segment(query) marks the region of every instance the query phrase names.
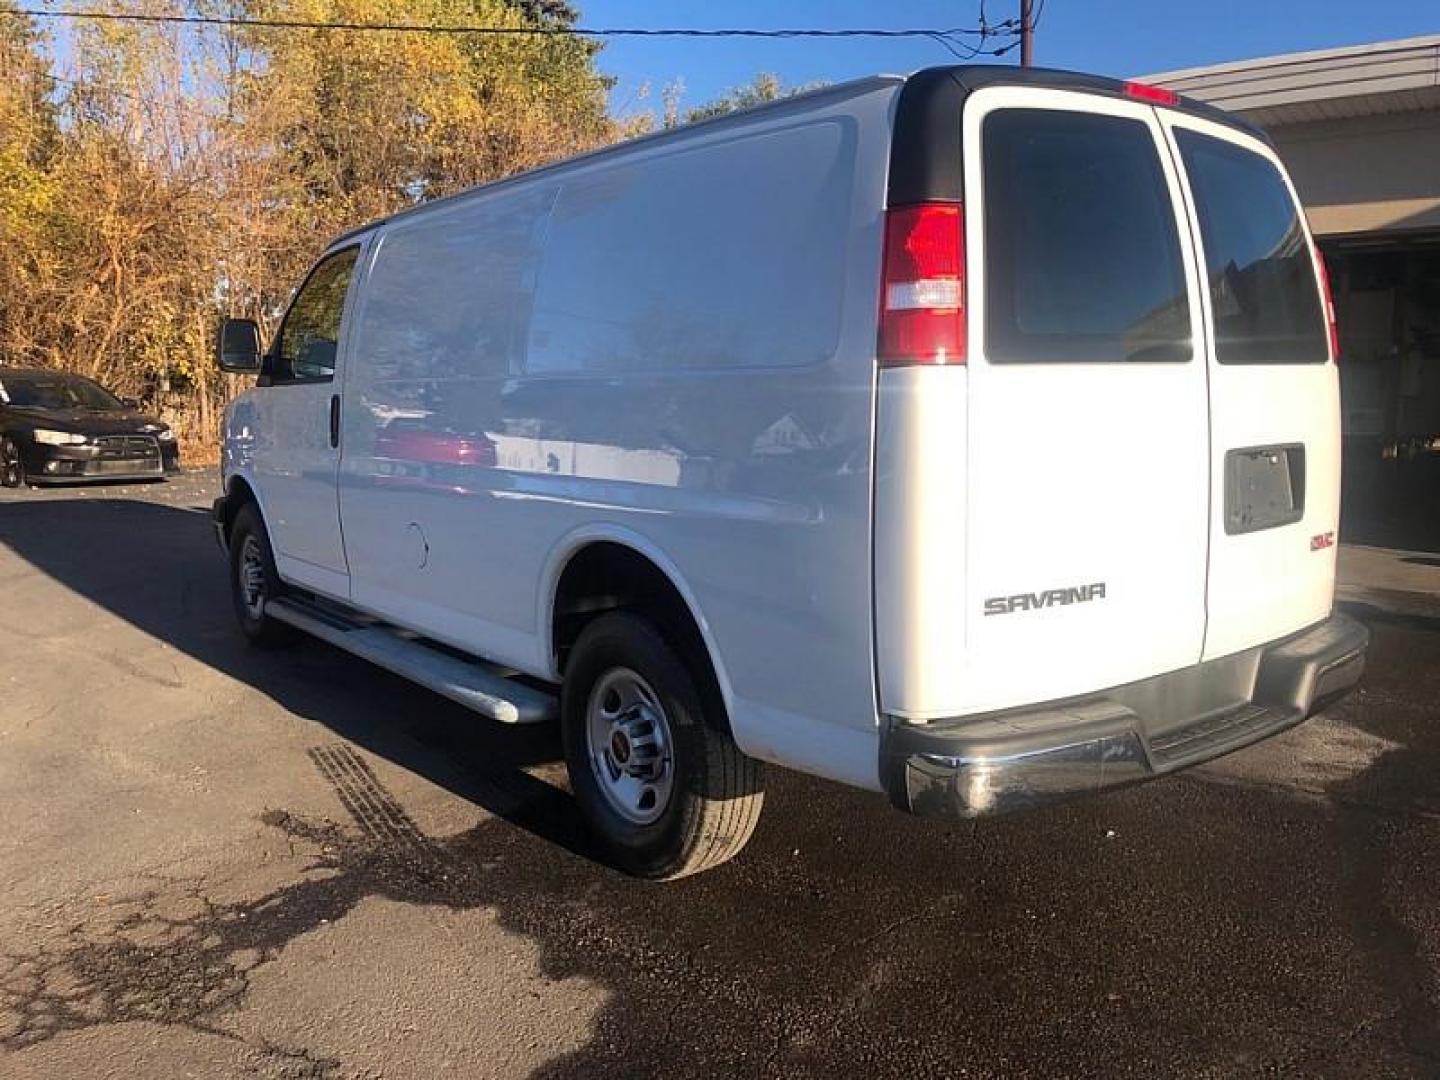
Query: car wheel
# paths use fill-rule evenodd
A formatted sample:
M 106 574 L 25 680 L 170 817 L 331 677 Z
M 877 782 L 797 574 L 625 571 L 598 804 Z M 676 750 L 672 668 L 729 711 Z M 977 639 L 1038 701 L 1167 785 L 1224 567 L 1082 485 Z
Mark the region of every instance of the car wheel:
M 229 543 L 233 605 L 242 631 L 251 643 L 260 648 L 277 648 L 293 643 L 299 631 L 265 613 L 266 604 L 284 594 L 285 588 L 277 573 L 267 533 L 257 508 L 251 502 L 240 509 L 231 528 Z
M 8 488 L 19 488 L 24 486 L 26 482 L 25 468 L 18 447 L 10 437 L 0 438 L 0 486 Z
M 669 880 L 717 866 L 740 852 L 754 830 L 763 802 L 763 767 L 742 753 L 728 732 L 718 700 L 707 708 L 699 681 L 651 622 L 624 612 L 602 615 L 585 628 L 570 655 L 562 688 L 562 737 L 571 786 L 585 820 L 617 866 L 635 876 Z

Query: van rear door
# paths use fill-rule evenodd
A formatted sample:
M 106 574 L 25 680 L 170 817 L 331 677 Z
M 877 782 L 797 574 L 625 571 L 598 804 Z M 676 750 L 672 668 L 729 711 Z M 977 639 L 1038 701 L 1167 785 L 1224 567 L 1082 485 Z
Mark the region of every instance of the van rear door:
M 965 206 L 970 333 L 965 644 L 967 711 L 993 709 L 1083 693 L 1185 667 L 1200 660 L 1204 635 L 1210 456 L 1200 286 L 1178 175 L 1155 109 L 1143 103 L 1040 87 L 997 86 L 976 90 L 964 110 Z
M 1293 190 L 1275 153 L 1258 139 L 1226 126 L 1162 109 L 1162 121 L 1186 183 L 1192 238 L 1205 273 L 1203 345 L 1209 374 L 1211 413 L 1211 516 L 1205 659 L 1223 656 L 1285 636 L 1328 617 L 1332 606 L 1339 504 L 1340 428 L 1338 381 L 1326 319 L 1331 313 L 1321 282 L 1322 268 Z

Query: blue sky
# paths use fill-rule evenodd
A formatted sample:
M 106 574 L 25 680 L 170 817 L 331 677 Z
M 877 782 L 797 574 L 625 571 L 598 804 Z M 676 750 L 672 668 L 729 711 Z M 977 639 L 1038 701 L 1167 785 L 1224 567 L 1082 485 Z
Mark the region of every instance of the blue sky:
M 1112 75 L 1133 75 L 1278 53 L 1356 44 L 1440 32 L 1440 5 L 1428 0 L 1048 0 L 1036 38 L 1036 63 Z M 620 79 L 611 101 L 620 112 L 658 108 L 660 88 L 678 77 L 685 82 L 685 106 L 700 104 L 764 71 L 773 71 L 787 83 L 835 81 L 878 72 L 902 72 L 952 60 L 939 45 L 928 41 L 611 39 L 600 57 L 601 68 Z M 692 0 L 575 0 L 585 26 L 772 27 L 974 26 L 980 0 L 867 0 L 727 0 L 723 3 Z M 1019 0 L 987 0 L 987 16 L 993 22 L 1015 15 Z M 636 96 L 646 83 L 652 88 L 648 101 Z M 1000 62 L 1015 62 L 1014 52 Z

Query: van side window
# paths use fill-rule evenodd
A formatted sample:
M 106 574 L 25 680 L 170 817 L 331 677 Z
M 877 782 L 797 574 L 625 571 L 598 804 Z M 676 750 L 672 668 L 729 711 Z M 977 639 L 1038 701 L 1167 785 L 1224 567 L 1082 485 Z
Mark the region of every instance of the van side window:
M 1151 129 L 1140 120 L 1057 110 L 1003 109 L 986 116 L 982 127 L 985 241 L 985 351 L 991 362 L 1184 362 L 1192 356 L 1191 319 L 1175 213 Z
M 294 299 L 286 316 L 273 358 L 270 374 L 272 383 L 323 381 L 333 378 L 345 298 L 359 252 L 358 246 L 331 255 L 317 264 Z
M 1324 363 L 1328 357 L 1327 334 L 1311 252 L 1296 208 L 1278 169 L 1267 159 L 1226 141 L 1182 129 L 1175 134 L 1197 209 L 1211 299 L 1218 362 L 1226 364 Z

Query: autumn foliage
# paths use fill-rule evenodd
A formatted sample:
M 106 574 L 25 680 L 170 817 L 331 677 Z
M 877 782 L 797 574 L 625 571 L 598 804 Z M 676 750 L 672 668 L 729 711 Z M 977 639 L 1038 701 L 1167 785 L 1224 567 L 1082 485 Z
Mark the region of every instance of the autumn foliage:
M 622 133 L 605 109 L 607 84 L 594 65 L 594 47 L 573 35 L 493 36 L 76 21 L 48 40 L 31 19 L 0 14 L 0 364 L 60 367 L 86 374 L 167 414 L 191 445 L 212 443 L 228 387 L 211 362 L 213 333 L 221 314 L 249 315 L 271 329 L 293 284 L 334 234 L 391 211 L 612 140 Z M 562 27 L 575 13 L 555 0 L 189 0 L 107 0 L 103 8 L 326 22 Z

